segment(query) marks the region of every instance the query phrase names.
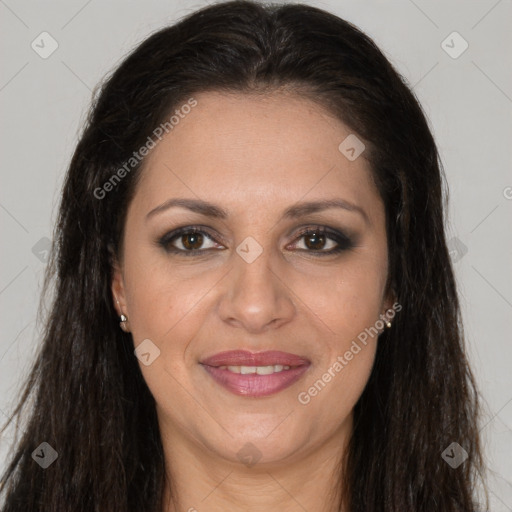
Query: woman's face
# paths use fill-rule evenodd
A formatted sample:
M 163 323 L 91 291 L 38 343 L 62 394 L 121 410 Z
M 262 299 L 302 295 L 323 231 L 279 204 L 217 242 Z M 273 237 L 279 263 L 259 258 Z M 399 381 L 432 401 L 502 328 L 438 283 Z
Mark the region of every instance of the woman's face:
M 164 443 L 176 451 L 184 449 L 237 462 L 281 463 L 305 456 L 332 442 L 337 446 L 351 429 L 351 413 L 370 376 L 378 338 L 367 334 L 393 302 L 385 296 L 388 263 L 384 205 L 372 180 L 364 152 L 358 158 L 352 137 L 338 148 L 352 132 L 316 104 L 299 97 L 278 93 L 262 96 L 209 93 L 195 95 L 197 103 L 149 153 L 126 218 L 123 257 L 114 274 L 113 291 L 119 302 L 118 310 L 126 315 L 137 349 L 141 371 L 155 399 Z

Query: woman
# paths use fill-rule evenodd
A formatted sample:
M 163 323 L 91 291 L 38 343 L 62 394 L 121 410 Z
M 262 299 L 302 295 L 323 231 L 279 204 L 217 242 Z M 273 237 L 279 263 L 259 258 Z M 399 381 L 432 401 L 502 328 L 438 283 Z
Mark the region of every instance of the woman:
M 264 6 L 249 2 L 229 2 L 208 7 L 149 37 L 124 61 L 102 87 L 75 152 L 64 185 L 47 288 L 54 278 L 55 292 L 42 347 L 15 413 L 21 415 L 33 394 L 35 403 L 3 479 L 4 511 L 130 511 L 303 510 L 323 512 L 466 511 L 478 508 L 473 488 L 482 472 L 476 387 L 464 353 L 458 301 L 443 228 L 443 182 L 437 150 L 423 112 L 408 87 L 371 40 L 347 22 L 318 9 L 302 5 Z

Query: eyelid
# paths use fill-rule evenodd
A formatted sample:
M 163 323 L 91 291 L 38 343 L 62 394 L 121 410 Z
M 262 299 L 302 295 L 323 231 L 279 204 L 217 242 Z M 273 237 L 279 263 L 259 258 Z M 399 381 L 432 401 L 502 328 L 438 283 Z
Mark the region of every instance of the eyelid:
M 330 250 L 319 250 L 317 251 L 313 250 L 297 249 L 304 252 L 321 255 L 332 255 L 354 247 L 356 245 L 354 241 L 353 237 L 340 230 L 317 224 L 312 224 L 300 228 L 298 232 L 294 236 L 294 245 L 305 236 L 311 233 L 319 233 L 334 241 L 339 246 Z
M 174 229 L 166 233 L 157 239 L 157 244 L 165 248 L 170 245 L 172 240 L 184 234 L 193 233 L 199 233 L 206 236 L 208 238 L 213 242 L 222 245 L 226 243 L 222 241 L 223 237 L 219 234 L 212 234 L 211 229 L 206 226 L 198 225 L 185 225 Z M 185 251 L 175 248 L 174 249 L 180 253 L 199 253 L 204 252 L 207 250 Z M 216 239 L 221 238 L 220 242 Z
M 319 224 L 308 224 L 308 225 L 300 227 L 295 235 L 296 236 L 302 236 L 308 233 L 313 232 L 320 232 L 323 234 L 335 236 L 349 240 L 352 238 L 344 232 L 340 230 Z
M 356 245 L 352 236 L 348 235 L 343 231 L 318 224 L 310 224 L 305 226 L 301 226 L 294 234 L 294 238 L 291 244 L 296 244 L 305 236 L 311 233 L 320 233 L 336 243 L 337 247 L 327 250 L 318 250 L 296 249 L 294 250 L 306 253 L 322 256 L 334 255 L 352 248 Z M 156 240 L 157 244 L 165 249 L 168 253 L 181 254 L 186 256 L 195 255 L 202 255 L 215 250 L 223 250 L 220 248 L 199 249 L 186 251 L 172 246 L 170 242 L 184 234 L 197 233 L 204 235 L 214 243 L 221 245 L 227 245 L 222 240 L 224 237 L 218 233 L 214 235 L 209 227 L 201 225 L 184 225 L 168 232 Z M 217 241 L 220 237 L 221 242 Z

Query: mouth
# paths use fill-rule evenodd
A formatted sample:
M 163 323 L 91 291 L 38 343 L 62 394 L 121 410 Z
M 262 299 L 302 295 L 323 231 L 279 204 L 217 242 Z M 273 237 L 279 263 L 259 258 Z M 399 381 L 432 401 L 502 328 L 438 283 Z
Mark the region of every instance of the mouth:
M 239 396 L 254 397 L 262 397 L 274 394 L 287 388 L 299 380 L 308 369 L 311 363 L 307 358 L 284 352 L 276 351 L 269 351 L 257 353 L 241 350 L 232 351 L 219 353 L 207 358 L 200 363 L 214 381 L 229 391 Z

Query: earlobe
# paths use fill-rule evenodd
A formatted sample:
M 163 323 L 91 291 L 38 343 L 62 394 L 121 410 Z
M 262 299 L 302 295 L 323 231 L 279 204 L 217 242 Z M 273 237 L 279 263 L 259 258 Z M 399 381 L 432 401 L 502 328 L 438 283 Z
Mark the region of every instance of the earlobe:
M 115 262 L 112 267 L 112 276 L 111 289 L 113 298 L 114 306 L 119 317 L 122 315 L 127 315 L 126 299 L 125 298 L 124 281 L 122 273 L 120 266 Z
M 385 289 L 384 295 L 383 306 L 386 311 L 393 308 L 393 306 L 397 301 L 397 295 L 395 289 L 394 283 L 388 280 Z
M 391 328 L 393 320 L 398 310 L 399 312 L 402 306 L 398 303 L 396 294 L 394 290 L 390 289 L 387 294 L 383 304 L 384 308 L 383 318 L 384 316 L 385 325 L 388 329 Z
M 122 330 L 127 333 L 131 331 L 128 324 L 128 314 L 126 305 L 123 275 L 118 264 L 113 264 L 113 272 L 111 288 L 113 296 L 115 308 L 119 318 L 119 325 Z

